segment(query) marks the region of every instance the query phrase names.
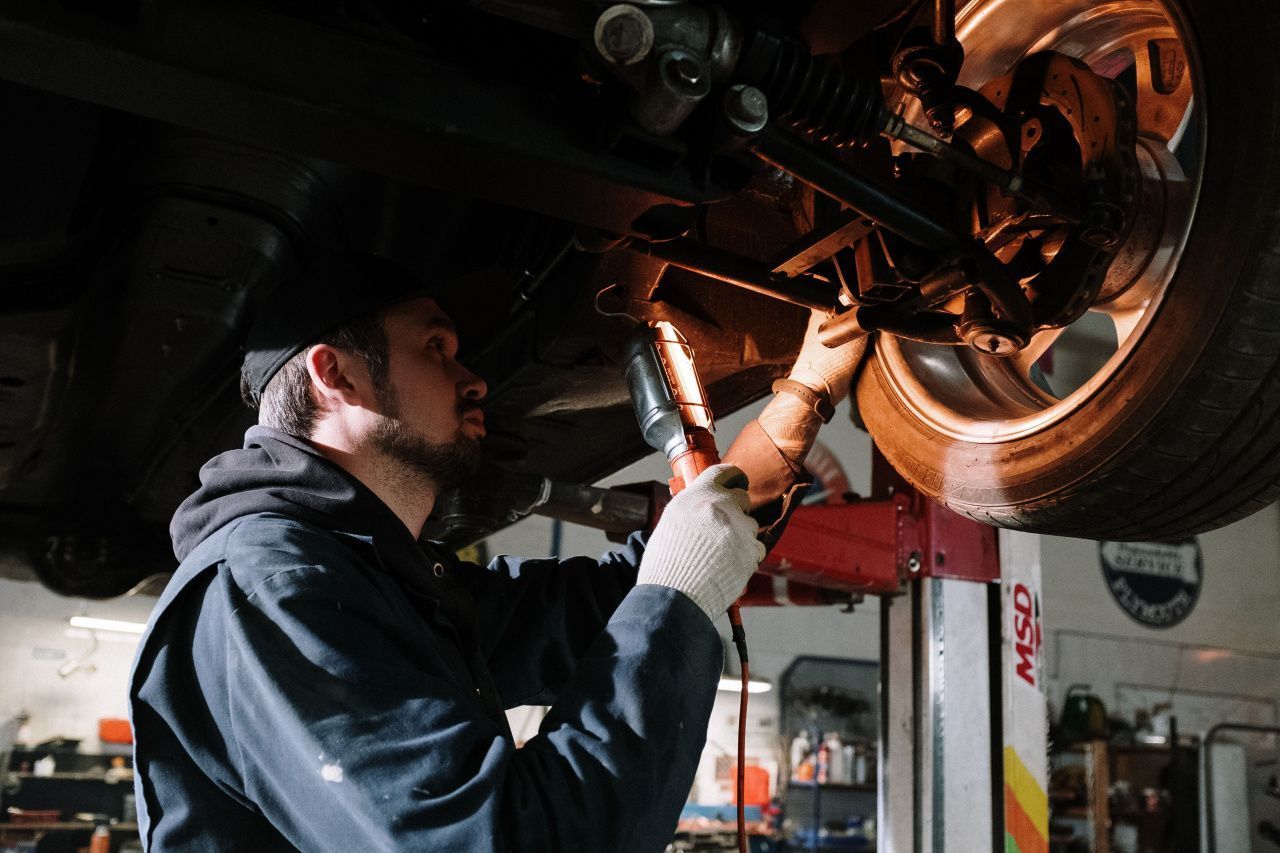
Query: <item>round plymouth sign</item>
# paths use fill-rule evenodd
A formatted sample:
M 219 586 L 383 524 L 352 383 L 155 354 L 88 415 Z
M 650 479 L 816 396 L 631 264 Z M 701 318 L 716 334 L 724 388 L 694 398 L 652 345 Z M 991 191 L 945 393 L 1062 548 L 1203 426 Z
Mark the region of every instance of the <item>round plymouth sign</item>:
M 1099 542 L 1099 551 L 1103 573 L 1112 595 L 1121 608 L 1138 623 L 1159 628 L 1169 627 L 1182 621 L 1192 610 L 1198 598 L 1203 574 L 1202 554 L 1197 539 L 1189 538 L 1162 542 Z

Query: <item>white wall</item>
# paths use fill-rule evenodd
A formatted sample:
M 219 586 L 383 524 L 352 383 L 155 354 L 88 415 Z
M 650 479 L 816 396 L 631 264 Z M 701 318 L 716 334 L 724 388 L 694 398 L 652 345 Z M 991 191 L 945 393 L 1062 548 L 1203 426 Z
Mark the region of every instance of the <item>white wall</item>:
M 1134 621 L 1113 601 L 1101 572 L 1097 542 L 1045 536 L 1042 540 L 1046 666 L 1051 699 L 1057 705 L 1068 685 L 1085 682 L 1111 707 L 1122 711 L 1140 687 L 1159 688 L 1173 694 L 1201 695 L 1198 705 L 1210 703 L 1209 694 L 1254 697 L 1280 705 L 1280 632 L 1277 628 L 1277 613 L 1280 606 L 1280 507 L 1273 505 L 1233 525 L 1202 535 L 1203 573 L 1201 592 L 1194 608 L 1182 623 L 1168 628 L 1151 628 Z M 1182 714 L 1201 713 L 1188 702 Z
M 31 718 L 21 735 L 24 742 L 35 743 L 54 737 L 83 738 L 82 751 L 98 751 L 97 724 L 100 717 L 127 718 L 127 680 L 138 638 L 134 635 L 98 631 L 98 648 L 82 661 L 82 667 L 64 678 L 58 675 L 58 669 L 84 656 L 94 646 L 89 632 L 71 627 L 68 620 L 76 614 L 144 623 L 155 600 L 150 598 L 127 598 L 100 602 L 58 597 L 34 582 L 0 580 L 0 720 L 25 712 Z

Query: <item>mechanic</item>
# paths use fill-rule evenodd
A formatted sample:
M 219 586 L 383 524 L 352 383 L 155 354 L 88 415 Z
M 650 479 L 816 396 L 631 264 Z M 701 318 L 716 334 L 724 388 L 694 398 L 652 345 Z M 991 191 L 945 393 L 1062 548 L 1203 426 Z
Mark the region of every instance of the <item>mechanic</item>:
M 792 378 L 813 390 L 783 389 L 727 453 L 754 477 L 749 499 L 737 467 L 716 465 L 670 502 L 647 542 L 641 533 L 601 559 L 495 559 L 487 568 L 460 561 L 445 546 L 418 538 L 437 495 L 476 470 L 485 383 L 458 363 L 455 327 L 427 289 L 404 269 L 374 256 L 343 255 L 278 293 L 261 311 L 246 349 L 241 386 L 260 413 L 242 448 L 218 455 L 200 470 L 200 488 L 179 507 L 170 530 L 181 565 L 160 600 L 139 649 L 130 688 L 140 834 L 149 850 L 419 850 L 660 851 L 670 840 L 700 757 L 722 662 L 722 640 L 712 623 L 741 591 L 765 553 L 747 503 L 782 519 L 802 477 L 800 464 L 822 420 L 818 413 L 844 396 L 862 349 L 825 350 L 812 323 Z M 530 704 L 552 704 L 539 735 L 516 748 L 503 709 Z

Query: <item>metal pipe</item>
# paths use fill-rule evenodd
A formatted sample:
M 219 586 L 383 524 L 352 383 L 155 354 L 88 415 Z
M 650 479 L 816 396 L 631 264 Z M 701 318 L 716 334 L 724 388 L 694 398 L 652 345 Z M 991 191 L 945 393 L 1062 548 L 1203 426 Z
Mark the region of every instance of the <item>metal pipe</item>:
M 630 238 L 621 244 L 622 248 L 662 260 L 675 266 L 767 296 L 811 309 L 830 311 L 835 304 L 836 294 L 833 288 L 826 287 L 810 276 L 800 275 L 789 277 L 775 273 L 765 265 L 740 255 L 687 239 L 653 243 L 636 238 Z
M 1202 840 L 1203 848 L 1210 853 L 1216 853 L 1215 819 L 1212 794 L 1213 788 L 1211 750 L 1214 740 L 1220 732 L 1230 731 L 1280 736 L 1280 727 L 1239 723 L 1220 723 L 1211 727 L 1202 738 L 1200 748 L 1201 789 L 1203 809 Z M 1178 746 L 1174 742 L 1171 746 L 1171 757 Z
M 854 173 L 839 161 L 820 149 L 776 127 L 770 127 L 759 133 L 750 147 L 757 157 L 791 175 L 819 191 L 859 211 L 880 225 L 917 244 L 936 251 L 956 252 L 966 248 L 967 237 L 922 210 L 914 203 L 894 188 L 882 185 L 864 176 Z
M 531 513 L 616 534 L 624 534 L 644 529 L 649 522 L 653 503 L 649 495 L 612 489 L 552 481 L 545 501 L 532 507 Z
M 826 347 L 835 348 L 855 339 L 869 335 L 870 331 L 861 324 L 858 314 L 861 309 L 855 308 L 827 320 L 820 325 L 818 332 L 819 341 Z
M 950 44 L 955 38 L 955 7 L 954 0 L 934 0 L 934 6 L 932 26 L 932 36 L 934 43 L 940 47 L 944 47 Z
M 1013 196 L 1023 200 L 1042 213 L 1052 213 L 1073 224 L 1080 222 L 1082 218 L 1077 205 L 1052 189 L 1028 180 L 1016 171 L 1004 169 L 956 145 L 947 142 L 922 129 L 908 123 L 901 117 L 885 111 L 882 117 L 884 135 L 931 154 L 959 168 L 974 174 Z

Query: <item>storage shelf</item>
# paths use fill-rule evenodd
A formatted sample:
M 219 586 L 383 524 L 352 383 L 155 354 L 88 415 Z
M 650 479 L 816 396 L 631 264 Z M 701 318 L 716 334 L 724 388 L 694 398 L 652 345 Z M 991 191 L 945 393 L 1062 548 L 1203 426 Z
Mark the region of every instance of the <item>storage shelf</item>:
M 65 821 L 38 823 L 10 822 L 0 822 L 0 832 L 29 831 L 93 831 L 98 824 L 85 821 Z M 116 832 L 134 834 L 138 834 L 138 825 L 134 823 L 118 823 L 114 824 L 105 824 L 111 832 Z
M 11 772 L 10 776 L 22 780 L 32 780 L 49 779 L 57 781 L 97 781 L 109 784 L 132 784 L 132 777 L 117 780 L 113 782 L 107 782 L 105 771 L 99 772 L 82 771 L 78 772 L 66 772 L 56 771 L 52 774 L 41 775 L 30 772 Z
M 877 792 L 877 785 L 866 783 L 861 784 L 831 783 L 822 783 L 817 786 L 820 790 L 833 790 L 856 791 Z M 789 780 L 788 785 L 807 789 L 811 789 L 815 787 L 815 782 L 804 780 Z

